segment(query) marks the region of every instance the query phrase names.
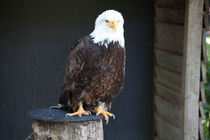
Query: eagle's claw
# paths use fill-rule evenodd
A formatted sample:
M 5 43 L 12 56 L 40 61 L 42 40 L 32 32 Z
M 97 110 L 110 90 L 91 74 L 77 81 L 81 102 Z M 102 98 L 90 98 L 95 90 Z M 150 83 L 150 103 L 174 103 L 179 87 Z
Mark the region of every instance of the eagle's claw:
M 79 106 L 78 110 L 76 111 L 78 112 L 71 113 L 67 113 L 66 116 L 71 116 L 69 117 L 73 116 L 77 116 L 76 115 L 80 117 L 83 115 L 90 115 L 92 114 L 88 111 L 85 111 L 82 106 Z
M 108 124 L 109 120 L 108 118 L 106 121 L 106 126 Z
M 103 115 L 106 122 L 107 125 L 109 121 L 109 117 L 113 117 L 113 119 L 115 119 L 115 115 L 107 111 L 103 110 L 101 106 L 99 106 L 92 112 L 96 113 L 96 116 L 101 115 L 99 114 Z
M 113 117 L 113 121 L 115 119 L 115 115 L 113 113 L 111 117 Z M 106 121 L 106 125 L 107 125 L 109 121 L 109 117 Z
M 71 115 L 68 115 L 71 113 L 68 113 L 65 115 L 66 117 Z
M 115 119 L 115 115 L 113 114 L 112 113 L 113 121 Z
M 92 115 L 91 111 L 87 111 L 86 112 L 90 114 L 88 115 Z

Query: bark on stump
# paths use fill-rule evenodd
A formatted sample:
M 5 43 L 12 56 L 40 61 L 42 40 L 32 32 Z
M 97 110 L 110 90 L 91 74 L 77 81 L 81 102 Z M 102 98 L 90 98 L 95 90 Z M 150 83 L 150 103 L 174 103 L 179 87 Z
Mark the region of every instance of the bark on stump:
M 103 140 L 104 138 L 103 134 L 103 130 L 102 117 L 100 116 L 93 116 L 95 115 L 88 116 L 76 117 L 78 116 L 72 117 L 65 116 L 66 112 L 60 110 L 48 109 L 37 109 L 39 110 L 34 110 L 29 112 L 30 116 L 32 117 L 33 121 L 32 127 L 34 132 L 34 139 L 37 140 Z

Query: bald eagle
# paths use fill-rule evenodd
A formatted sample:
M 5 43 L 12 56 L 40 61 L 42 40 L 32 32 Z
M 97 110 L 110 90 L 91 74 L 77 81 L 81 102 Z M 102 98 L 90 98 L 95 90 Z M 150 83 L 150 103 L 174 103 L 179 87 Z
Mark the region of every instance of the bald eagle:
M 90 115 L 89 111 L 98 115 L 100 114 L 104 116 L 105 120 L 108 122 L 109 117 L 114 117 L 114 115 L 108 111 L 111 107 L 113 101 L 118 94 L 123 86 L 125 73 L 125 60 L 126 58 L 124 42 L 124 28 L 123 30 L 124 21 L 123 17 L 120 12 L 113 10 L 107 10 L 100 14 L 97 18 L 95 22 L 95 28 L 92 33 L 78 40 L 72 48 L 67 65 L 60 97 L 59 103 L 63 108 L 67 108 L 71 109 L 75 113 L 68 113 L 67 116 L 84 115 Z

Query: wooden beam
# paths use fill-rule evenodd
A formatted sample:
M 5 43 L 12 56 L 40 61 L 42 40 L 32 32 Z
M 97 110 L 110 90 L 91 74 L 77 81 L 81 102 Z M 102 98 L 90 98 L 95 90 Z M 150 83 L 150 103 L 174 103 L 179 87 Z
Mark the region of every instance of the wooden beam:
M 183 52 L 183 44 L 184 30 L 184 26 L 180 25 L 169 24 L 165 23 L 161 23 L 157 22 L 155 25 L 155 29 L 154 46 L 155 48 L 159 48 L 167 51 L 179 54 L 182 54 Z
M 208 62 L 207 50 L 206 46 L 207 48 L 206 43 L 206 31 L 207 30 L 203 29 L 202 40 L 202 52 L 201 56 L 203 61 L 206 63 Z
M 181 117 L 180 107 L 181 107 L 180 105 L 176 105 L 164 100 L 165 99 L 160 98 L 160 97 L 156 95 L 154 96 L 155 102 L 154 100 L 155 104 L 155 109 L 158 114 L 163 118 L 169 122 L 171 122 L 169 123 L 177 128 L 180 128 L 181 124 L 181 119 L 180 115 Z
M 209 16 L 209 12 L 208 11 L 203 13 L 204 23 L 205 28 L 208 32 L 209 28 L 209 21 L 208 20 Z
M 161 22 L 176 24 L 184 25 L 184 9 L 167 8 L 164 7 L 155 7 L 155 11 L 156 21 Z
M 204 1 L 202 0 L 186 0 L 185 24 L 184 46 L 184 50 L 183 77 L 183 82 L 182 88 L 184 104 L 183 117 L 183 139 L 186 140 L 198 140 L 199 138 L 198 132 L 199 132 L 199 95 L 200 87 L 199 89 L 200 81 L 200 69 L 201 49 L 202 35 L 203 7 Z
M 204 84 L 203 82 L 200 82 L 200 89 L 201 99 L 203 103 L 206 103 L 206 97 L 205 93 Z
M 164 51 L 157 49 L 154 50 L 155 56 L 155 60 L 157 65 L 161 66 L 175 72 L 177 72 L 181 74 L 182 70 L 182 56 L 175 54 Z
M 155 80 L 154 79 L 155 92 L 156 94 L 165 100 L 173 104 L 177 105 L 181 105 L 181 93 L 179 92 L 174 91 L 174 90 L 163 85 L 162 85 Z
M 180 8 L 184 9 L 185 5 L 185 1 L 183 0 L 156 0 L 157 5 L 161 6 L 170 7 L 176 8 Z
M 204 0 L 205 2 L 205 9 L 209 14 L 209 0 Z
M 154 113 L 155 120 L 157 132 L 157 136 L 162 140 L 181 140 L 181 135 L 180 130 L 175 127 L 166 121 L 160 116 L 156 113 Z
M 206 69 L 206 65 L 204 61 L 201 61 L 201 80 L 203 83 L 207 83 L 207 78 Z
M 199 120 L 199 124 L 200 132 L 199 130 L 200 136 L 200 140 L 205 140 L 204 132 L 203 127 L 203 121 L 201 117 Z
M 154 140 L 162 140 L 157 136 L 156 137 L 155 135 Z
M 199 104 L 201 117 L 204 121 L 206 118 L 204 111 L 203 102 L 200 101 Z
M 160 83 L 168 87 L 169 88 L 175 90 L 173 91 L 181 92 L 181 75 L 167 70 L 163 68 L 155 66 L 155 79 Z

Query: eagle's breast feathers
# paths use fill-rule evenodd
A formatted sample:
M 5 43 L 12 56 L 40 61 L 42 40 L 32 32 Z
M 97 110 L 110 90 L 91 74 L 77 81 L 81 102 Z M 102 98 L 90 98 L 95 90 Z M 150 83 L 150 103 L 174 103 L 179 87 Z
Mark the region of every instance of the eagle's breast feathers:
M 125 48 L 120 46 L 119 42 L 113 42 L 109 43 L 107 48 L 105 45 L 95 44 L 90 36 L 86 36 L 78 41 L 71 51 L 67 67 L 63 85 L 62 90 L 62 94 L 60 100 L 60 104 L 66 104 L 70 101 L 69 105 L 74 111 L 78 105 L 78 102 L 81 101 L 83 102 L 83 107 L 86 109 L 90 109 L 94 108 L 98 102 L 105 102 L 107 107 L 110 108 L 113 100 L 117 95 L 122 87 L 124 82 L 125 66 Z M 66 96 L 67 97 L 69 101 L 66 100 Z

